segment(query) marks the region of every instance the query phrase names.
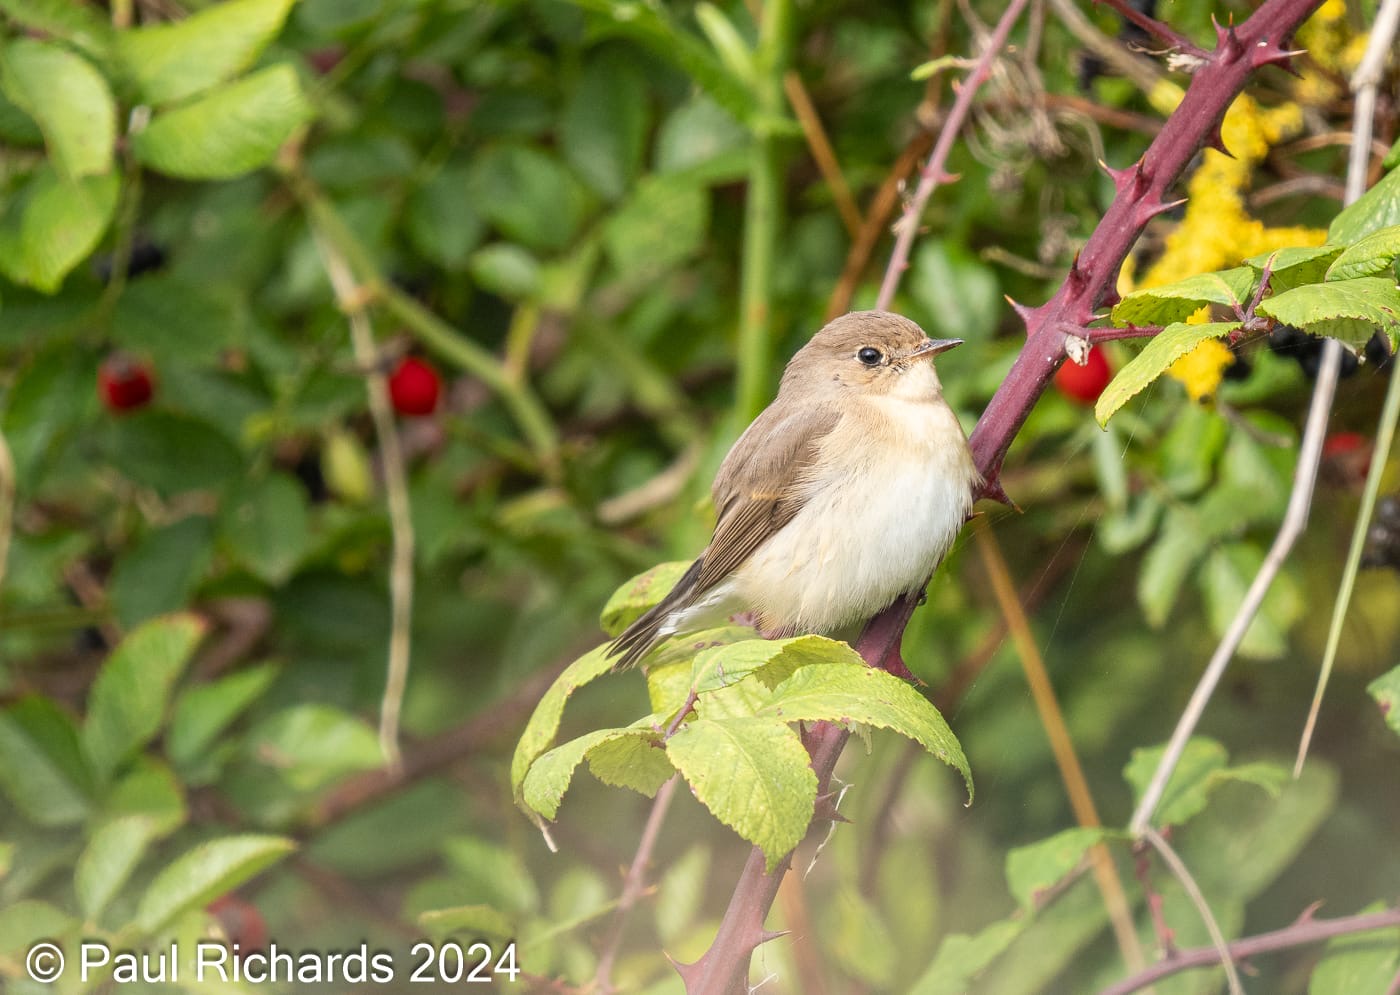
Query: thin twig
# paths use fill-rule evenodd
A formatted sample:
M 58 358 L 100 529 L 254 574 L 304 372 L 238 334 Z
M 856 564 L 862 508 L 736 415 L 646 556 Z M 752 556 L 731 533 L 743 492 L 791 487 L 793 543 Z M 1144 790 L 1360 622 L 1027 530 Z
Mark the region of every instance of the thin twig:
M 979 551 L 999 607 L 1006 621 L 1077 822 L 1081 827 L 1096 828 L 1102 825 L 1090 790 L 1029 623 L 1023 611 L 1000 546 L 983 516 L 973 523 Z M 1095 881 L 1101 893 L 1121 953 L 1130 970 L 1140 970 L 1146 963 L 1133 921 L 1132 911 L 1116 867 L 1106 845 L 1100 841 L 1090 848 L 1090 859 Z
M 1220 962 L 1224 969 L 1231 995 L 1245 995 L 1235 963 L 1223 934 L 1203 894 L 1183 861 L 1162 835 L 1149 826 L 1143 832 L 1144 838 L 1154 847 L 1182 886 L 1207 929 Z
M 612 931 L 600 957 L 594 979 L 595 990 L 602 993 L 612 992 L 611 971 L 619 951 L 630 911 L 644 892 L 646 869 L 650 862 L 660 831 L 681 776 L 677 772 L 661 786 L 655 797 L 634 857 L 625 877 L 622 892 L 619 899 Z
M 783 80 L 785 93 L 802 129 L 815 162 L 831 192 L 833 201 L 849 235 L 854 239 L 860 233 L 863 219 L 819 115 L 799 75 L 794 71 L 788 71 Z
M 1301 774 L 1331 673 L 1360 563 L 1366 534 L 1392 444 L 1397 419 L 1400 415 L 1400 378 L 1392 376 L 1388 386 L 1362 500 L 1357 516 L 1341 584 L 1333 611 L 1322 665 L 1299 745 L 1294 770 L 1295 779 Z M 1400 0 L 1384 0 L 1361 63 L 1351 81 L 1356 94 L 1354 142 L 1349 160 L 1345 201 L 1350 205 L 1362 195 L 1368 170 L 1369 150 L 1377 92 L 1382 72 L 1400 22 Z
M 992 63 L 1005 44 L 1012 29 L 1029 0 L 1011 0 L 970 73 L 962 82 L 953 105 L 944 123 L 929 159 L 922 172 L 919 184 L 906 206 L 898 226 L 896 241 L 877 297 L 876 310 L 888 309 L 908 264 L 911 249 L 918 232 L 918 223 L 934 190 L 941 184 L 950 180 L 946 167 L 953 145 L 970 111 L 977 91 L 990 74 Z
M 1400 926 L 1400 908 L 1379 912 L 1326 920 L 1316 920 L 1307 914 L 1291 925 L 1277 930 L 1227 944 L 1228 955 L 1236 961 L 1245 961 L 1254 956 L 1313 944 L 1340 936 L 1356 934 Z M 1129 995 L 1146 987 L 1161 979 L 1183 971 L 1213 966 L 1220 962 L 1221 952 L 1213 946 L 1181 950 L 1176 956 L 1153 965 L 1140 973 L 1102 990 L 1098 995 Z
M 403 455 L 386 384 L 364 300 L 345 259 L 322 233 L 316 230 L 316 242 L 339 306 L 347 317 L 356 364 L 364 371 L 370 411 L 381 456 L 391 534 L 391 559 L 389 575 L 391 606 L 391 622 L 385 686 L 380 708 L 379 741 L 388 768 L 397 772 L 403 763 L 398 739 L 401 709 L 410 662 L 413 589 L 414 532 Z
M 1048 0 L 1060 23 L 1075 36 L 1078 41 L 1117 72 L 1131 80 L 1143 93 L 1148 93 L 1165 77 L 1156 64 L 1133 53 L 1120 41 L 1110 37 L 1098 29 L 1072 0 Z

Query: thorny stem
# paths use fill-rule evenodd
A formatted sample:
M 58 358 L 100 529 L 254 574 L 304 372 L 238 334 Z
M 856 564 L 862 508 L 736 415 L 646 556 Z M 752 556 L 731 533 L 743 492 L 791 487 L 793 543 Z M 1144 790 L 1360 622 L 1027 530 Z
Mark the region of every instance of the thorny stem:
M 1237 969 L 1219 925 L 1197 883 L 1180 857 L 1161 834 L 1148 826 L 1144 831 L 1144 837 L 1158 853 L 1182 887 L 1204 923 L 1224 970 L 1231 995 L 1245 995 Z
M 1357 934 L 1400 926 L 1400 908 L 1379 912 L 1325 920 L 1313 920 L 1309 911 L 1296 922 L 1284 928 L 1233 942 L 1227 945 L 1228 954 L 1236 961 L 1243 961 L 1258 955 L 1309 945 L 1340 936 Z M 1221 952 L 1214 946 L 1186 949 L 1102 991 L 1098 995 L 1129 995 L 1165 978 L 1182 971 L 1214 966 L 1220 962 Z

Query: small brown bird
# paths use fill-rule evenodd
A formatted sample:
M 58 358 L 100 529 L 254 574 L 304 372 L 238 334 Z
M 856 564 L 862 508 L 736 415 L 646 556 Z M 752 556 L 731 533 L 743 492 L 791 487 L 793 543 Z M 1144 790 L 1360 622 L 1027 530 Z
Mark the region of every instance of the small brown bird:
M 755 613 L 759 627 L 770 634 L 832 633 L 876 614 L 902 595 L 923 588 L 969 515 L 981 480 L 957 417 L 946 402 L 931 358 L 961 343 L 960 339 L 931 340 L 916 323 L 891 312 L 868 311 L 846 314 L 823 327 L 787 364 L 776 399 L 757 417 L 725 456 L 712 490 L 718 521 L 712 540 L 665 599 L 632 623 L 609 647 L 623 668 L 634 664 L 666 637 L 716 624 L 740 610 Z

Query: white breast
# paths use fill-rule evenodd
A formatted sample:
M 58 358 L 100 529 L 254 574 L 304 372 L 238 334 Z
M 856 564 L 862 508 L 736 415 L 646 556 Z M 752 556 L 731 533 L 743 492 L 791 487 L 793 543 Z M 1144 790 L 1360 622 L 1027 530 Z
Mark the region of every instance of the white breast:
M 724 587 L 724 602 L 736 601 L 759 613 L 768 627 L 799 632 L 831 632 L 877 613 L 902 594 L 920 588 L 951 545 L 971 509 L 973 484 L 977 475 L 956 417 L 944 401 L 889 395 L 868 399 L 870 419 L 844 418 L 825 443 L 822 464 L 833 468 L 811 484 L 810 496 L 794 519 L 753 553 Z

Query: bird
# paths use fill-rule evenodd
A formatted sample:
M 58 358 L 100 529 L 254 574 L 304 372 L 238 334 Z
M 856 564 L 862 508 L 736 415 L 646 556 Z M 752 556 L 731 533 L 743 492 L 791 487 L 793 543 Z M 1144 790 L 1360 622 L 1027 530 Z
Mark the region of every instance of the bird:
M 905 594 L 922 590 L 970 514 L 982 482 L 956 414 L 946 401 L 932 358 L 962 343 L 960 339 L 931 339 L 915 321 L 888 311 L 858 311 L 839 316 L 820 329 L 787 363 L 775 399 L 745 430 L 722 461 L 711 490 L 718 520 L 711 540 L 665 598 L 630 624 L 605 650 L 619 670 L 631 667 L 667 638 L 719 624 L 736 613 L 749 612 L 765 635 L 831 634 L 873 616 Z

